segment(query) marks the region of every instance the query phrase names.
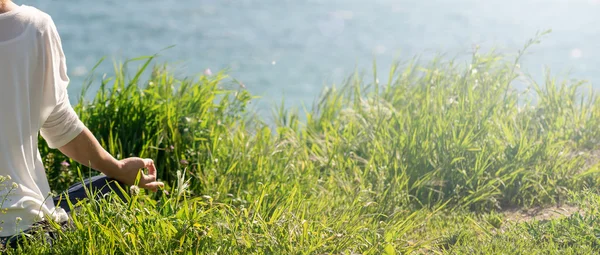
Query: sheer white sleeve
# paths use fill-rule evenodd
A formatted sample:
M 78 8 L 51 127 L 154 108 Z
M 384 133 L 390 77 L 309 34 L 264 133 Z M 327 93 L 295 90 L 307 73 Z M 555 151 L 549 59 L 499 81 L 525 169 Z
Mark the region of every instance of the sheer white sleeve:
M 42 125 L 41 134 L 51 148 L 58 148 L 65 145 L 72 140 L 83 131 L 84 126 L 70 104 L 67 90 L 68 80 L 66 62 L 60 38 L 53 22 L 50 20 L 47 31 L 44 35 L 44 58 L 45 74 L 43 87 L 44 93 L 43 97 L 44 107 L 49 113 Z

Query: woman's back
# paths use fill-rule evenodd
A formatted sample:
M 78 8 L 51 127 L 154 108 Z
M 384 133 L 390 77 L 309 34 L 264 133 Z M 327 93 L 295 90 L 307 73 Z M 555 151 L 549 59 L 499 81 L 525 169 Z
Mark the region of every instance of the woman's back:
M 50 195 L 50 191 L 43 164 L 38 149 L 38 131 L 42 129 L 42 134 L 53 147 L 60 147 L 82 131 L 83 127 L 71 119 L 59 119 L 51 114 L 59 109 L 70 108 L 66 91 L 68 82 L 64 57 L 54 23 L 48 15 L 32 7 L 20 6 L 11 11 L 0 14 L 0 77 L 0 176 L 10 176 L 15 184 L 7 183 L 0 193 L 0 201 L 4 200 L 2 208 L 8 209 L 5 214 L 0 214 L 1 228 L 0 236 L 7 236 L 28 228 L 35 222 L 41 220 L 46 214 L 63 219 L 67 215 L 63 212 L 55 212 L 55 207 Z M 74 125 L 66 130 L 53 129 L 53 120 L 64 122 L 72 121 Z M 21 220 L 15 220 L 18 216 Z

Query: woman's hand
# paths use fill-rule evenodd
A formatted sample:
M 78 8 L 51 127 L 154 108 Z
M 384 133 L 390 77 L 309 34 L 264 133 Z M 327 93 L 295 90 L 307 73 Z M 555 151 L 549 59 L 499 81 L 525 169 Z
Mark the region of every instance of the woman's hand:
M 135 185 L 138 175 L 140 176 L 137 186 L 153 191 L 157 191 L 159 187 L 163 187 L 164 183 L 156 181 L 156 168 L 152 159 L 145 159 L 134 157 L 121 160 L 117 160 L 104 149 L 101 146 L 97 140 L 86 127 L 80 134 L 67 144 L 59 148 L 65 155 L 86 166 L 90 167 L 103 173 L 107 176 L 128 185 Z M 147 174 L 140 170 L 145 168 L 149 170 Z
M 139 174 L 139 182 L 136 184 L 141 188 L 147 189 L 156 192 L 159 188 L 164 186 L 164 182 L 156 182 L 156 168 L 152 159 L 144 159 L 136 157 L 131 157 L 119 161 L 120 164 L 118 174 L 119 176 L 113 177 L 127 185 L 135 185 Z M 148 173 L 146 174 L 140 169 L 148 169 Z

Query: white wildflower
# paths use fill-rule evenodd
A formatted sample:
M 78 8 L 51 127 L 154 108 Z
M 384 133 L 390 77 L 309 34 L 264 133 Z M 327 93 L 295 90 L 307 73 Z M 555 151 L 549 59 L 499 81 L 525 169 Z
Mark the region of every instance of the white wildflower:
M 454 103 L 455 103 L 454 97 L 450 97 L 447 101 L 447 104 L 450 105 Z
M 139 194 L 140 190 L 140 188 L 136 185 L 132 185 L 130 188 L 130 194 L 134 196 L 137 196 Z
M 57 207 L 53 214 L 54 221 L 57 222 L 65 222 L 69 220 L 69 217 L 65 210 L 63 208 Z

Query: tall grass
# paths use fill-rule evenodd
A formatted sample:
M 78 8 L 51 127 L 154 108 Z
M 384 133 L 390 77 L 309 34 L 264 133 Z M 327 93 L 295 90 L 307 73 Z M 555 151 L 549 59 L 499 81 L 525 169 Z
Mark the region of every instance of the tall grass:
M 529 80 L 529 90 L 519 91 L 511 86 L 520 73 L 518 62 L 493 52 L 485 54 L 475 52 L 467 65 L 438 58 L 424 65 L 414 61 L 404 65 L 393 65 L 386 84 L 380 84 L 378 78 L 366 80 L 357 75 L 351 76 L 341 87 L 327 88 L 303 118 L 295 111 L 279 108 L 274 125 L 265 123 L 245 110 L 254 98 L 225 74 L 178 79 L 159 65 L 150 70 L 152 57 L 117 65 L 114 76 L 100 80 L 100 88 L 91 101 L 84 95 L 75 107 L 81 118 L 109 151 L 118 157 L 137 156 L 154 158 L 159 169 L 159 178 L 167 182 L 170 194 L 134 197 L 126 204 L 106 201 L 88 204 L 75 215 L 75 231 L 63 233 L 53 251 L 131 254 L 188 252 L 224 254 L 239 253 L 279 254 L 370 253 L 423 252 L 436 242 L 431 239 L 415 239 L 415 233 L 429 233 L 428 223 L 438 210 L 490 211 L 507 207 L 543 205 L 563 202 L 570 192 L 580 191 L 598 184 L 598 168 L 590 165 L 589 151 L 597 149 L 599 101 L 595 94 L 579 94 L 582 83 L 559 82 L 548 77 L 541 85 Z M 42 152 L 53 188 L 60 191 L 76 180 L 74 172 L 82 168 L 73 162 L 69 170 L 59 164 L 67 158 L 46 147 L 42 141 Z M 141 63 L 140 69 L 131 76 L 127 70 L 132 63 Z M 29 253 L 50 252 L 49 248 L 31 248 L 24 248 Z

